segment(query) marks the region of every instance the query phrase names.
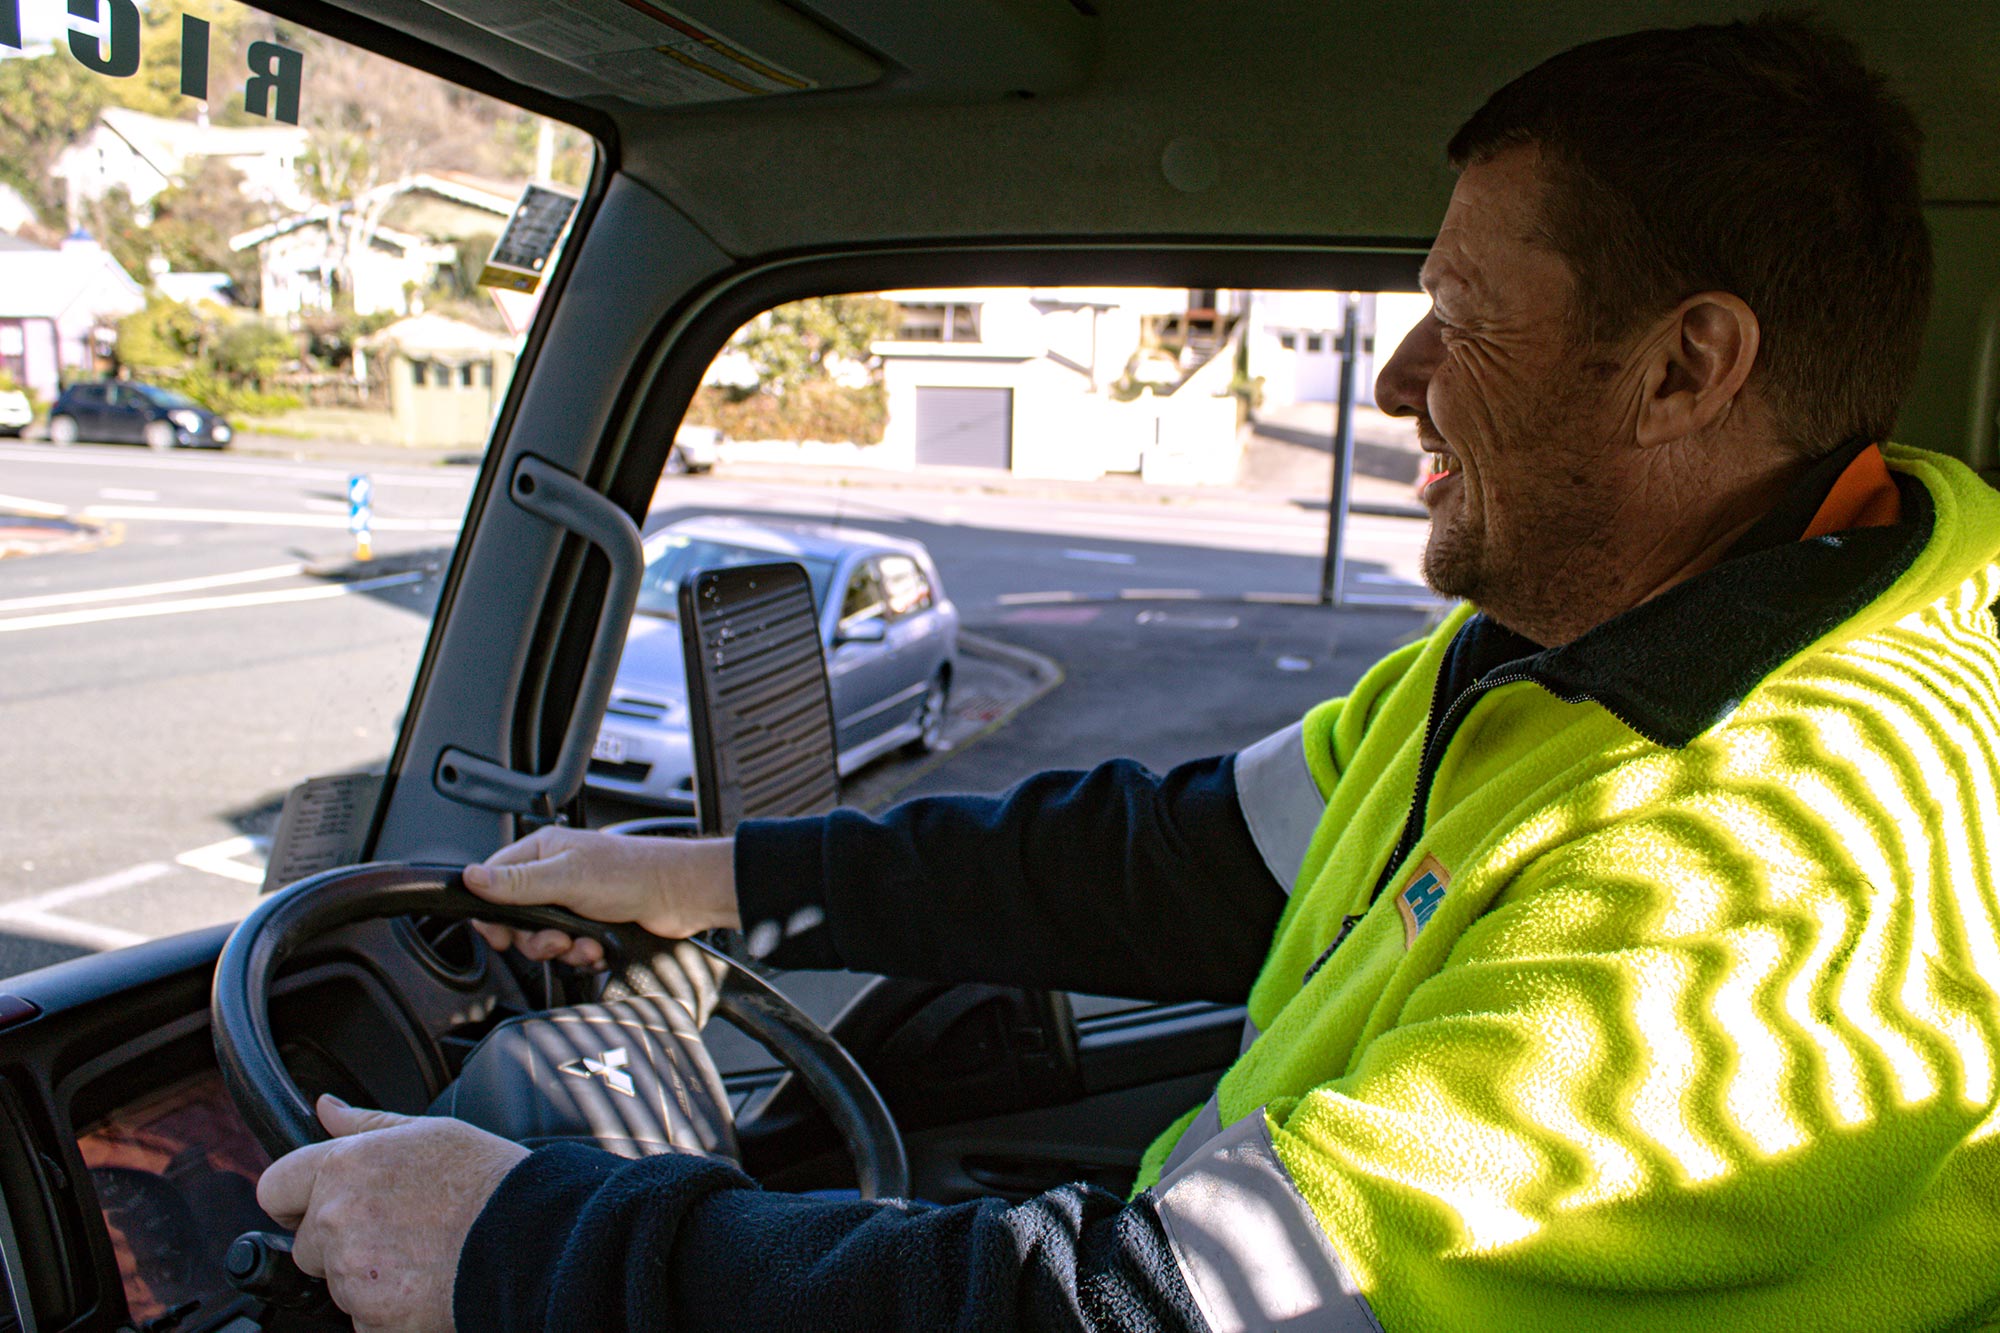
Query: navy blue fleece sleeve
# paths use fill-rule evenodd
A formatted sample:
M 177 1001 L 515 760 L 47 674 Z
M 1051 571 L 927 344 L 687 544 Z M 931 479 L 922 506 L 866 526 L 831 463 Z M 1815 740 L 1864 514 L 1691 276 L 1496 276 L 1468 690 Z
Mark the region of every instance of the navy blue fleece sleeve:
M 804 819 L 748 821 L 738 830 L 735 863 L 739 900 L 753 948 L 778 967 L 845 968 L 947 982 L 971 981 L 1162 1000 L 1240 1001 L 1254 981 L 1287 898 L 1254 844 L 1238 803 L 1232 756 L 1191 761 L 1160 777 L 1131 760 L 1113 760 L 1088 772 L 1050 771 L 1025 780 L 1002 796 L 920 797 L 874 818 L 849 809 Z
M 942 1207 L 902 1202 L 838 1202 L 762 1191 L 728 1163 L 680 1154 L 627 1161 L 583 1147 L 539 1149 L 505 1178 L 467 1237 L 456 1276 L 455 1313 L 458 1328 L 506 1333 L 662 1333 L 671 1329 L 794 1330 L 1153 1330 L 1193 1333 L 1204 1328 L 1152 1209 L 1085 1186 L 1064 1187 L 1013 1207 L 991 1200 Z

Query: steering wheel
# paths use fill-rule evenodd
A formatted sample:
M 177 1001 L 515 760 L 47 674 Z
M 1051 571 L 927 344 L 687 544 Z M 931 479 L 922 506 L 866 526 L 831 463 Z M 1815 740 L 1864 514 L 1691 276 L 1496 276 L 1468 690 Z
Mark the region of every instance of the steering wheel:
M 666 1089 L 658 1108 L 685 1132 L 692 1100 L 697 1131 L 705 1103 L 724 1122 L 705 1133 L 674 1135 L 673 1147 L 694 1147 L 733 1156 L 734 1136 L 720 1080 L 697 1034 L 711 1009 L 767 1048 L 797 1077 L 831 1118 L 853 1160 L 862 1198 L 906 1196 L 909 1186 L 907 1159 L 898 1129 L 880 1095 L 851 1055 L 792 1002 L 747 968 L 698 942 L 664 940 L 634 925 L 604 925 L 555 907 L 490 904 L 464 889 L 457 866 L 377 863 L 333 870 L 300 881 L 263 902 L 231 933 L 216 967 L 211 1002 L 212 1036 L 224 1084 L 257 1140 L 274 1156 L 329 1138 L 281 1059 L 269 1016 L 269 989 L 283 960 L 325 932 L 356 922 L 410 914 L 487 920 L 599 939 L 614 969 L 612 987 L 634 998 L 546 1012 L 526 1020 L 615 1025 L 620 1034 L 637 1033 L 640 1063 L 600 1050 L 594 1068 L 579 1055 L 563 1073 L 581 1077 L 548 1080 L 562 1095 L 619 1103 L 612 1118 L 630 1124 L 634 1109 L 619 1102 L 654 1087 Z M 522 1050 L 549 1044 L 545 1034 L 518 1039 L 519 1049 L 485 1065 L 487 1086 L 522 1066 Z M 468 1059 L 460 1083 L 469 1081 L 480 1053 L 510 1030 L 503 1024 Z M 625 1156 L 671 1150 L 665 1141 L 624 1143 Z M 450 1089 L 437 1107 L 453 1107 Z M 654 1081 L 634 1090 L 634 1078 Z

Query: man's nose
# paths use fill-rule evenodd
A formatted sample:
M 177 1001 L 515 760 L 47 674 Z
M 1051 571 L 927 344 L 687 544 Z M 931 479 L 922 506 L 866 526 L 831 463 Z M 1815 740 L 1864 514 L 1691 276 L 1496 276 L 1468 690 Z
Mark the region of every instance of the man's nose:
M 1399 417 L 1418 416 L 1425 410 L 1428 384 L 1442 354 L 1442 346 L 1436 318 L 1428 311 L 1405 336 L 1378 374 L 1375 391 L 1375 401 L 1378 407 L 1390 415 Z

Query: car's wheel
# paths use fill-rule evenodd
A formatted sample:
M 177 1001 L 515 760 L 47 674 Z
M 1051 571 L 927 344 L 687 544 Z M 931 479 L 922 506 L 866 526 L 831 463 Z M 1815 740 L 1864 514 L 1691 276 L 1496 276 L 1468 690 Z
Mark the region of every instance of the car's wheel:
M 73 417 L 65 414 L 51 417 L 48 427 L 48 437 L 51 444 L 60 447 L 66 447 L 75 443 L 79 437 L 78 425 Z
M 680 448 L 676 445 L 671 447 L 663 470 L 666 475 L 684 475 L 692 471 Z
M 923 700 L 917 719 L 919 735 L 905 746 L 908 753 L 918 755 L 935 752 L 943 748 L 945 726 L 948 719 L 949 679 L 947 673 L 941 670 L 932 680 Z
M 176 433 L 172 424 L 165 421 L 152 421 L 145 426 L 144 441 L 148 447 L 157 451 L 170 449 L 176 444 Z

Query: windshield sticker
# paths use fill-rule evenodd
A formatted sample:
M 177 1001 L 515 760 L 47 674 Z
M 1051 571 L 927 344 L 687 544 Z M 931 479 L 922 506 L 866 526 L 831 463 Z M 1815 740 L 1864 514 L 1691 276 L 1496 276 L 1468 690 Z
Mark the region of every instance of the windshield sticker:
M 66 0 L 68 23 L 65 43 L 72 58 L 89 70 L 107 78 L 130 78 L 140 71 L 142 19 L 136 0 Z M 272 41 L 253 41 L 245 52 L 244 108 L 249 114 L 293 125 L 299 124 L 304 52 Z M 179 92 L 205 102 L 210 94 L 210 22 L 192 15 L 180 15 Z M 17 51 L 26 50 L 20 0 L 0 0 L 0 46 Z
M 578 203 L 577 196 L 531 183 L 525 187 L 499 240 L 494 245 L 477 280 L 480 285 L 524 293 L 533 293 Z

